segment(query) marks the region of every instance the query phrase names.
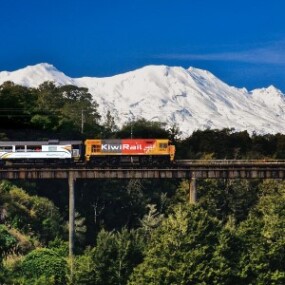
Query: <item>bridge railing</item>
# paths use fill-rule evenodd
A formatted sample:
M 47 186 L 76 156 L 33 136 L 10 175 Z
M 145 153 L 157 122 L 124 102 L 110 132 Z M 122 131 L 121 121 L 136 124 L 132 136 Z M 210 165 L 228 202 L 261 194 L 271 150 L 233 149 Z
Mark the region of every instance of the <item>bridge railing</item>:
M 203 160 L 197 160 L 199 159 L 193 160 L 186 160 L 182 159 L 184 160 L 175 160 L 176 164 L 187 165 L 274 165 L 285 165 L 285 160 L 271 159 L 250 160 L 246 160 L 246 159 L 241 160 L 229 159 L 231 160 L 225 159 Z

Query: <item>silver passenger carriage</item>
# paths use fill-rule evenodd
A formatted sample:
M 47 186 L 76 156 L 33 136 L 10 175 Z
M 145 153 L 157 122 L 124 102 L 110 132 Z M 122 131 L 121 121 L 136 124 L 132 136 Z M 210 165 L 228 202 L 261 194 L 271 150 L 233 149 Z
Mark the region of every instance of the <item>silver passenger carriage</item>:
M 40 162 L 49 161 L 64 161 L 66 162 L 77 161 L 81 158 L 82 152 L 82 141 L 69 141 L 51 140 L 46 141 L 0 141 L 0 163 L 7 162 L 33 162 L 42 161 Z

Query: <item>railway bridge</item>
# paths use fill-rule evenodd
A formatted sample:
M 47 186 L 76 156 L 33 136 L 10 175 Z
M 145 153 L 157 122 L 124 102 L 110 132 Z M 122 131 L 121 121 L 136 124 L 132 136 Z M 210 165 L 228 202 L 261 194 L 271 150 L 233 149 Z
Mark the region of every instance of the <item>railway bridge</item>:
M 74 236 L 74 220 L 75 214 L 74 203 L 75 205 L 74 197 L 75 181 L 81 179 L 189 179 L 189 203 L 196 203 L 196 179 L 285 179 L 285 160 L 177 160 L 171 168 L 92 168 L 81 165 L 74 167 L 69 167 L 57 165 L 52 166 L 40 165 L 36 166 L 26 165 L 13 165 L 0 168 L 0 179 L 17 180 L 21 179 L 28 180 L 51 179 L 67 179 L 69 187 L 69 253 L 71 257 L 73 256 Z
M 69 188 L 71 195 L 74 190 L 74 182 L 79 179 L 188 179 L 190 187 L 189 203 L 196 203 L 196 190 L 195 183 L 196 179 L 285 179 L 285 160 L 177 160 L 171 168 L 91 168 L 84 165 L 79 165 L 75 167 L 69 167 L 58 165 L 47 166 L 43 165 L 31 166 L 33 165 L 13 165 L 0 168 L 0 179 L 17 180 L 21 179 L 26 180 L 55 179 L 67 179 L 69 182 Z

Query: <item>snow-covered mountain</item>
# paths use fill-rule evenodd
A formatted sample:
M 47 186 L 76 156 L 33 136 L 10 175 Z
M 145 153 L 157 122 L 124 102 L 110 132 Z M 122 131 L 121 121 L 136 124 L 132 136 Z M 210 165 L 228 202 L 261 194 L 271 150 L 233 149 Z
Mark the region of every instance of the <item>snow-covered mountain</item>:
M 244 88 L 240 89 L 228 85 L 207 71 L 191 67 L 187 69 L 180 67 L 156 66 L 146 66 L 140 69 L 111 77 L 101 78 L 90 77 L 70 78 L 50 64 L 42 63 L 11 72 L 4 71 L 0 72 L 0 84 L 8 80 L 29 87 L 36 87 L 45 81 L 54 81 L 57 85 L 71 84 L 87 88 L 99 105 L 99 110 L 104 121 L 107 110 L 111 111 L 119 126 L 127 121 L 142 118 L 149 120 L 166 122 L 170 126 L 176 124 L 182 132 L 184 137 L 197 129 L 216 128 L 233 128 L 238 131 L 243 130 L 259 133 L 285 133 L 285 95 L 279 90 L 272 86 L 265 88 L 248 91 Z

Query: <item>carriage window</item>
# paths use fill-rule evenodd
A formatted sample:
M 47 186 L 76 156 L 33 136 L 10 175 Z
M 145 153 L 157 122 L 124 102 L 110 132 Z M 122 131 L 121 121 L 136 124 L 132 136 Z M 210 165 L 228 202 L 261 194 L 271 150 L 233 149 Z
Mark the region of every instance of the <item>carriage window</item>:
M 28 151 L 36 152 L 40 152 L 41 150 L 42 149 L 40 145 L 38 146 L 32 146 L 28 148 Z
M 25 146 L 16 146 L 15 150 L 16 148 L 16 152 L 24 152 L 25 150 Z
M 160 143 L 159 146 L 160 149 L 167 149 L 168 145 L 167 143 Z
M 12 146 L 0 146 L 0 151 L 2 151 L 11 152 L 12 150 Z
M 93 153 L 97 153 L 101 152 L 101 145 L 92 145 L 91 148 L 91 152 Z

